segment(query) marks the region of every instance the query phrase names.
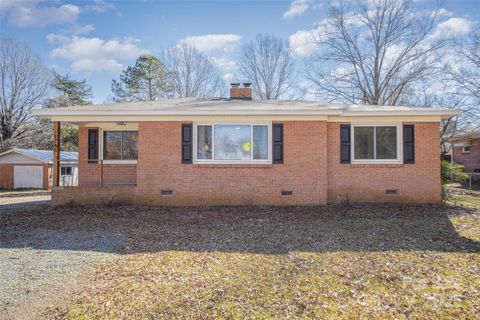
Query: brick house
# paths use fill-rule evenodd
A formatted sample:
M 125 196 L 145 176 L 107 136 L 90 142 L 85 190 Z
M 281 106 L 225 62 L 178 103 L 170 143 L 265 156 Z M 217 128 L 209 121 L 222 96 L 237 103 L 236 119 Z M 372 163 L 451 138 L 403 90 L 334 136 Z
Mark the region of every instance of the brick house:
M 454 138 L 450 140 L 452 147 L 452 162 L 464 165 L 464 171 L 468 173 L 480 173 L 480 126 L 473 126 L 460 131 Z
M 193 206 L 206 205 L 315 205 L 347 201 L 386 202 L 437 203 L 441 201 L 440 178 L 439 126 L 441 119 L 458 115 L 454 110 L 327 104 L 311 101 L 251 101 L 251 88 L 246 84 L 243 88 L 237 84 L 231 88 L 230 99 L 192 98 L 150 102 L 125 103 L 38 110 L 35 114 L 52 120 L 55 126 L 64 123 L 79 126 L 79 170 L 78 187 L 60 187 L 53 190 L 51 202 L 55 205 L 70 203 L 103 203 L 122 202 L 142 204 Z

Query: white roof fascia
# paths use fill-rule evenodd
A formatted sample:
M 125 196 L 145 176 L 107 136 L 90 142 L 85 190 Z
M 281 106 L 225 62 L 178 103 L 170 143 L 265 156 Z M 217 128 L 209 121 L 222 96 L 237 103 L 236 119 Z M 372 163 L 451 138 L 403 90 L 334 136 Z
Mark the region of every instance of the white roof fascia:
M 341 116 L 420 116 L 425 115 L 440 116 L 446 118 L 456 116 L 460 113 L 456 110 L 446 109 L 417 110 L 413 109 L 414 110 L 385 110 L 377 111 L 379 110 L 357 111 L 347 111 L 343 112 Z
M 119 111 L 115 110 L 103 111 L 75 111 L 53 110 L 43 111 L 45 110 L 37 110 L 32 113 L 41 117 L 62 116 L 113 116 L 131 116 L 135 115 L 140 116 L 146 115 L 171 116 L 224 115 L 312 115 L 358 116 L 405 116 L 428 115 L 434 115 L 447 117 L 458 115 L 459 111 L 448 109 L 433 109 L 431 110 L 379 110 L 357 111 L 345 111 L 329 110 L 327 111 L 319 110 L 232 110 L 225 111 L 213 110 L 212 111 L 206 110 L 199 111 L 193 110 L 150 110 L 146 111 L 138 110 L 125 110 Z
M 332 110 L 327 111 L 313 110 L 227 110 L 229 111 L 221 110 L 141 110 L 125 110 L 119 111 L 115 110 L 101 111 L 80 111 L 48 110 L 48 112 L 43 110 L 37 110 L 32 113 L 39 116 L 121 116 L 128 116 L 135 115 L 141 116 L 145 115 L 172 116 L 190 116 L 205 115 L 209 116 L 214 115 L 341 115 L 342 111 Z

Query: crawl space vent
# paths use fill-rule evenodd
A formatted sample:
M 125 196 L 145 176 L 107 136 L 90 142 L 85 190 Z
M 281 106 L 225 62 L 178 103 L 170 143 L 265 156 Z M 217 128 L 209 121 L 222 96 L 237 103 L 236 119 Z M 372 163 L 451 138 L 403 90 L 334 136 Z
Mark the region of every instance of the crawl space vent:
M 173 194 L 173 190 L 161 190 L 161 195 L 164 196 L 172 196 Z
M 399 195 L 398 194 L 398 190 L 396 189 L 387 189 L 386 191 L 386 195 L 393 196 Z

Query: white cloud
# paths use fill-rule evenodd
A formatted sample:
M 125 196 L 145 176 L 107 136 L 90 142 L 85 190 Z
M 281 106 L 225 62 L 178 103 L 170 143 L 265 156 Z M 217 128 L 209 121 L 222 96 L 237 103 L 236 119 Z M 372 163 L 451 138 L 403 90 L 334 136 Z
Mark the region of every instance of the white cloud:
M 215 66 L 221 71 L 223 75 L 223 79 L 228 82 L 233 80 L 234 76 L 237 72 L 238 66 L 235 60 L 232 60 L 228 58 L 224 57 L 212 57 L 210 58 Z
M 123 67 L 121 61 L 135 59 L 141 54 L 148 51 L 137 47 L 138 40 L 132 38 L 105 40 L 98 38 L 89 38 L 76 36 L 70 37 L 62 35 L 51 34 L 47 36 L 47 40 L 52 43 L 59 43 L 59 46 L 51 51 L 51 56 L 64 59 L 71 62 L 71 68 L 75 71 L 106 71 L 114 73 L 120 72 Z
M 192 46 L 196 48 L 201 52 L 209 52 L 214 50 L 231 51 L 237 46 L 242 37 L 238 35 L 234 34 L 206 34 L 208 35 L 196 36 L 190 36 L 180 40 L 179 44 L 186 44 Z
M 93 25 L 86 25 L 82 26 L 78 24 L 76 24 L 72 26 L 69 31 L 73 34 L 79 34 L 88 33 L 96 29 L 95 28 Z
M 34 3 L 32 2 L 18 2 L 16 6 L 7 7 L 6 10 L 9 14 L 9 20 L 11 24 L 20 27 L 41 27 L 53 24 L 75 23 L 80 12 L 80 8 L 77 6 L 69 4 L 62 5 L 58 7 L 40 6 L 31 5 Z
M 0 0 L 0 18 L 3 16 L 7 17 L 10 23 L 17 27 L 44 27 L 50 25 L 70 25 L 62 32 L 66 33 L 77 34 L 89 32 L 95 29 L 92 25 L 87 25 L 83 26 L 78 23 L 78 17 L 83 12 L 96 12 L 100 13 L 113 8 L 115 6 L 103 0 L 95 0 L 93 4 L 88 5 L 81 7 L 72 4 L 54 5 L 58 2 L 49 3 L 44 0 Z
M 437 17 L 448 17 L 453 15 L 454 14 L 450 11 L 444 8 L 441 8 L 437 10 L 432 12 L 432 16 L 436 14 Z
M 20 6 L 33 6 L 39 2 L 41 0 L 0 0 L 0 17 L 10 11 L 10 10 Z
M 318 30 L 300 30 L 295 33 L 289 36 L 289 41 L 290 47 L 294 50 L 296 54 L 306 56 L 311 54 L 316 50 L 317 46 L 315 39 L 315 33 Z
M 287 11 L 284 13 L 283 18 L 286 19 L 290 19 L 300 15 L 304 13 L 309 8 L 311 4 L 311 0 L 294 0 L 290 5 Z
M 99 13 L 102 13 L 108 10 L 116 8 L 115 7 L 115 5 L 106 1 L 102 0 L 95 0 L 93 5 L 87 5 L 83 7 L 83 10 L 87 11 L 91 11 Z
M 437 28 L 433 34 L 432 33 L 432 38 L 439 39 L 444 39 L 456 37 L 464 35 L 471 31 L 471 21 L 467 20 L 467 19 L 455 17 L 456 18 L 451 18 L 445 21 L 438 24 Z
M 214 65 L 223 71 L 227 72 L 231 71 L 237 67 L 237 66 L 236 62 L 225 57 L 211 57 L 211 59 Z
M 316 28 L 308 30 L 299 30 L 295 33 L 289 36 L 289 43 L 290 47 L 294 50 L 297 55 L 303 56 L 307 56 L 312 54 L 317 49 L 319 41 L 323 41 L 328 38 L 332 31 L 329 18 L 325 18 L 318 23 Z M 348 21 L 351 23 L 357 23 L 355 17 L 351 16 Z

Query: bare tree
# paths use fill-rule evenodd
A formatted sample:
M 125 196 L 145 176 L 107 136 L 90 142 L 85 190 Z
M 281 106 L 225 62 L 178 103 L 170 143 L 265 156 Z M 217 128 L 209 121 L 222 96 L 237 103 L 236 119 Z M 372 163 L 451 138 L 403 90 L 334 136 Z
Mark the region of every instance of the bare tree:
M 180 98 L 187 97 L 218 97 L 225 94 L 226 84 L 219 70 L 214 64 L 210 58 L 202 54 L 195 47 L 184 44 L 182 45 L 173 47 L 165 50 L 163 55 L 163 59 L 165 63 L 168 73 L 169 82 L 172 87 L 173 95 Z
M 33 108 L 40 105 L 47 91 L 49 83 L 49 74 L 43 65 L 39 57 L 33 54 L 29 47 L 12 39 L 2 38 L 0 42 L 0 152 L 7 150 L 17 143 L 20 139 L 24 138 L 29 130 L 27 123 L 30 117 L 29 111 Z
M 432 34 L 437 24 L 436 9 L 431 16 L 412 11 L 409 0 L 374 0 L 367 2 L 358 2 L 358 7 L 350 11 L 342 0 L 332 7 L 330 16 L 326 21 L 314 34 L 319 50 L 306 64 L 306 76 L 314 85 L 319 95 L 331 101 L 377 105 L 398 105 L 410 87 L 433 72 L 440 58 L 436 53 L 438 49 L 444 46 L 445 41 L 436 39 Z
M 430 83 L 424 83 L 418 86 L 415 90 L 410 92 L 407 104 L 411 106 L 427 108 L 443 108 L 461 110 L 459 116 L 443 119 L 440 124 L 440 150 L 443 157 L 451 151 L 451 146 L 450 142 L 453 137 L 461 126 L 466 124 L 472 116 L 473 109 L 467 104 L 465 95 L 446 78 L 435 86 Z
M 258 34 L 254 40 L 246 43 L 242 46 L 239 61 L 239 73 L 245 80 L 253 82 L 254 92 L 256 97 L 262 100 L 276 100 L 284 98 L 294 98 L 295 92 L 297 92 L 296 81 L 296 67 L 293 50 L 289 47 L 288 42 L 274 35 Z
M 464 43 L 459 46 L 460 50 L 460 54 L 463 58 L 464 66 L 458 70 L 454 74 L 455 79 L 461 87 L 465 90 L 467 95 L 471 98 L 473 103 L 478 106 L 480 102 L 480 32 L 477 31 L 472 34 L 470 43 Z

